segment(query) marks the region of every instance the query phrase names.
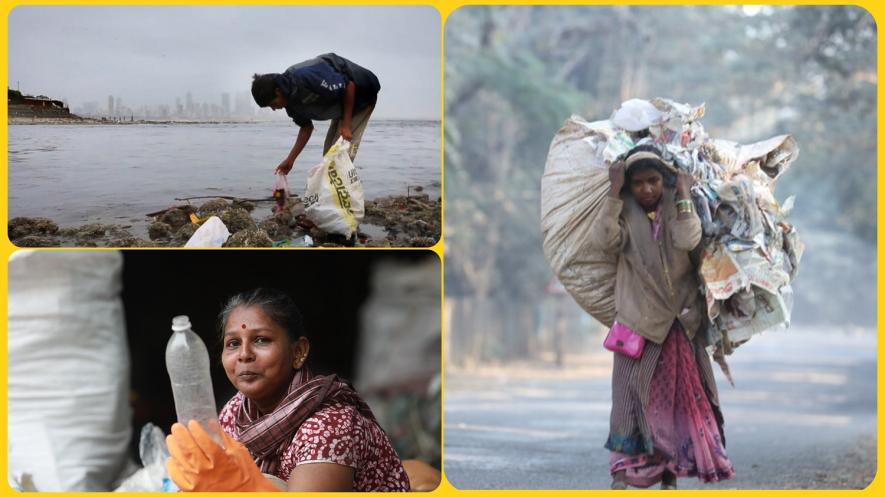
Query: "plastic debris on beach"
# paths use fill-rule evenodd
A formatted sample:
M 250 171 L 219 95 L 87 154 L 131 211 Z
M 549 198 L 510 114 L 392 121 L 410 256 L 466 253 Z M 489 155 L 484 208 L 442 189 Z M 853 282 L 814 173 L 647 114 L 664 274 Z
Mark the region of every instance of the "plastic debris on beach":
M 306 216 L 302 199 L 290 193 L 282 209 L 273 196 L 266 199 L 222 198 L 193 197 L 203 202 L 191 204 L 191 199 L 175 199 L 182 202 L 148 214 L 141 235 L 135 231 L 140 227 L 131 225 L 92 223 L 76 227 L 61 227 L 51 219 L 34 217 L 15 217 L 10 220 L 8 233 L 12 243 L 19 247 L 84 246 L 93 247 L 179 247 L 183 246 L 276 247 L 328 247 L 351 246 L 382 247 L 429 247 L 436 244 L 441 234 L 441 198 L 420 192 L 421 188 L 411 187 L 405 194 L 380 197 L 365 202 L 365 219 L 358 225 L 357 236 L 349 239 L 323 230 Z M 215 230 L 204 230 L 200 237 L 189 244 L 195 236 L 214 217 Z

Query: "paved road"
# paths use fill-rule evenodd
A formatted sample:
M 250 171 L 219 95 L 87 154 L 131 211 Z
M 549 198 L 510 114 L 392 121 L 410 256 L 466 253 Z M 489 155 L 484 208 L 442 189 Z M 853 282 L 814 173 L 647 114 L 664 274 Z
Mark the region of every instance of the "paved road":
M 734 479 L 706 488 L 862 488 L 872 480 L 876 469 L 876 336 L 874 330 L 837 331 L 794 328 L 786 332 L 764 334 L 743 345 L 729 360 L 737 386 L 732 389 L 717 370 L 728 451 L 737 472 Z M 445 475 L 457 488 L 591 489 L 609 487 L 608 453 L 602 446 L 607 436 L 610 401 L 610 356 L 602 354 L 576 361 L 561 371 L 530 365 L 472 373 L 447 371 L 445 387 Z M 701 482 L 680 478 L 680 488 L 700 488 Z

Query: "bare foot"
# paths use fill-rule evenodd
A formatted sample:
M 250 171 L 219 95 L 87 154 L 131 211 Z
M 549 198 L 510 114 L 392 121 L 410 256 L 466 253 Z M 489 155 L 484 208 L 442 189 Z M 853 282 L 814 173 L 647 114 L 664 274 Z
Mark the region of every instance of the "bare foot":
M 611 490 L 627 490 L 626 477 L 626 470 L 620 470 L 613 474 L 613 479 L 611 485 Z

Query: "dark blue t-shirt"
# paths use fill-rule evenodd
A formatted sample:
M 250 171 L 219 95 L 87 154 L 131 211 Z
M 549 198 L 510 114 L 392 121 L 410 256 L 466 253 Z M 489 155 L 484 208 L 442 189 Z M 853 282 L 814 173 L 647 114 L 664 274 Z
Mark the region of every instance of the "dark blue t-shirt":
M 352 80 L 356 86 L 356 95 L 354 105 L 355 112 L 375 103 L 380 86 L 377 77 L 370 71 L 336 54 L 330 53 L 291 66 L 284 73 L 275 75 L 274 80 L 287 97 L 286 112 L 298 126 L 310 125 L 312 120 L 340 119 L 342 115 L 342 102 L 347 82 Z

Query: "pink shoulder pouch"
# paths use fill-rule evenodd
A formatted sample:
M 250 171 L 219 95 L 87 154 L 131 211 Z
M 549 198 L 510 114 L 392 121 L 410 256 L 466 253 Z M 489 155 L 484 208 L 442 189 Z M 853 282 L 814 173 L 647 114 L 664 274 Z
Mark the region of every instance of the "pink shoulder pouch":
M 635 359 L 640 357 L 644 348 L 645 339 L 631 330 L 630 328 L 620 323 L 615 322 L 608 332 L 604 342 L 604 347 L 609 350 L 619 353 L 631 358 Z

